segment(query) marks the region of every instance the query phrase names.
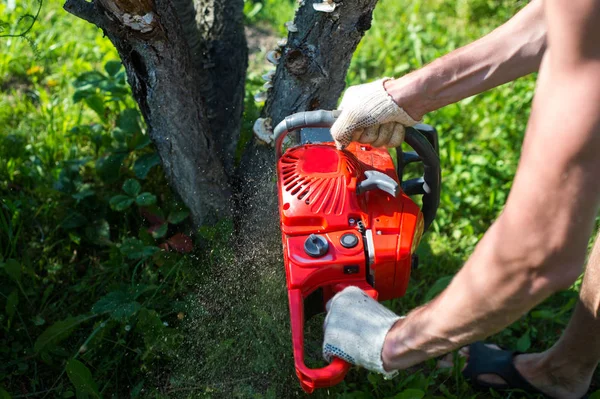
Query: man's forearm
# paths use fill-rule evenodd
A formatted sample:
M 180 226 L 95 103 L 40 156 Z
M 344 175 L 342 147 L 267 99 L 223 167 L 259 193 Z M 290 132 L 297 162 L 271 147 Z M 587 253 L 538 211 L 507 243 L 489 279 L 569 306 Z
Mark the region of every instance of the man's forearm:
M 531 116 L 516 177 L 503 213 L 478 245 L 474 253 L 446 290 L 430 303 L 412 312 L 389 331 L 382 354 L 385 369 L 404 368 L 497 332 L 557 290 L 567 287 L 580 273 L 600 200 L 598 178 L 600 171 L 600 114 L 600 45 L 595 39 L 600 36 L 600 4 L 594 0 L 574 0 L 574 4 L 547 2 L 546 20 L 554 23 L 548 27 L 549 48 L 541 67 Z
M 401 78 L 386 82 L 386 90 L 398 105 L 416 120 L 421 119 L 424 114 L 505 83 L 538 70 L 546 44 L 546 29 L 543 17 L 543 5 L 541 0 L 534 0 L 509 21 L 486 36 L 466 46 L 456 50 L 424 67 Z

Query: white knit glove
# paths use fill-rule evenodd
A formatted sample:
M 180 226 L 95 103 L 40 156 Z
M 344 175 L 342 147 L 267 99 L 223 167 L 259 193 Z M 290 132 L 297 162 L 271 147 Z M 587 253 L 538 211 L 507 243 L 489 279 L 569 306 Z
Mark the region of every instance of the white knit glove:
M 323 355 L 326 361 L 330 362 L 333 356 L 338 357 L 348 362 L 383 374 L 387 378 L 391 378 L 396 375 L 398 371 L 386 372 L 383 367 L 382 356 L 383 345 L 386 335 L 395 322 L 401 318 L 369 296 L 358 287 L 350 286 L 335 295 L 327 304 L 327 314 L 324 325 Z
M 378 147 L 384 146 L 395 147 L 401 145 L 404 140 L 406 126 L 412 126 L 420 122 L 414 120 L 401 108 L 395 103 L 384 87 L 384 83 L 392 78 L 384 78 L 373 82 L 350 87 L 346 90 L 339 108 L 343 111 L 332 127 L 331 132 L 338 148 L 343 150 L 352 140 Z

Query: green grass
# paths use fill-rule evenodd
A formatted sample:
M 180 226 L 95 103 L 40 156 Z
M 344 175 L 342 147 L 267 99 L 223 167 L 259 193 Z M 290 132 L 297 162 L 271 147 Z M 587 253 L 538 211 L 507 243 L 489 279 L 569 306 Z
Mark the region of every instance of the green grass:
M 101 31 L 63 11 L 59 0 L 47 0 L 27 39 L 15 37 L 0 38 L 0 309 L 0 398 L 7 391 L 14 397 L 204 397 L 281 398 L 302 396 L 293 371 L 282 263 L 249 270 L 243 268 L 258 255 L 234 256 L 230 220 L 200 231 L 193 254 L 157 251 L 159 247 L 177 247 L 186 253 L 187 213 L 169 191 L 124 80 L 115 51 Z M 502 209 L 515 171 L 535 83 L 533 75 L 427 115 L 425 121 L 439 128 L 444 187 L 438 217 L 419 250 L 421 267 L 413 273 L 407 296 L 387 304 L 402 314 L 437 294 L 466 259 L 482 234 Z M 482 35 L 509 18 L 525 3 L 503 1 L 379 0 L 372 27 L 359 46 L 348 73 L 347 84 L 358 84 L 383 76 L 400 76 Z M 468 398 L 477 395 L 455 370 L 437 370 L 432 360 L 391 381 L 355 368 L 341 385 L 315 393 L 314 398 Z M 490 340 L 522 350 L 542 350 L 551 345 L 567 321 L 579 284 L 555 296 Z M 284 34 L 283 22 L 292 19 L 297 0 L 246 1 L 247 22 Z M 0 3 L 3 33 L 18 32 L 28 23 L 18 17 L 36 11 L 38 3 L 29 0 L 8 11 L 8 3 Z M 249 71 L 244 129 L 247 134 L 258 111 L 251 96 L 261 85 L 259 77 L 267 68 L 266 63 Z M 322 320 L 314 319 L 307 328 L 307 352 L 318 365 Z M 262 249 L 271 245 L 264 237 Z

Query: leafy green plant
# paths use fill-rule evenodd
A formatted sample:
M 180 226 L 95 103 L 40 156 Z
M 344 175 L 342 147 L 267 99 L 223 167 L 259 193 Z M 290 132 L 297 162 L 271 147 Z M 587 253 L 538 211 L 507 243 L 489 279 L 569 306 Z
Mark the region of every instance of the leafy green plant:
M 195 397 L 285 398 L 301 395 L 293 370 L 282 265 L 264 265 L 263 274 L 248 270 L 233 250 L 231 219 L 199 230 L 199 244 L 189 239 L 189 213 L 171 194 L 160 167 L 160 158 L 152 146 L 126 82 L 126 76 L 111 43 L 88 22 L 64 16 L 59 0 L 44 0 L 42 13 L 27 35 L 29 42 L 12 37 L 0 40 L 0 195 L 0 397 L 161 397 L 179 394 Z M 413 272 L 406 296 L 386 304 L 402 314 L 438 295 L 469 255 L 480 237 L 500 212 L 511 186 L 535 82 L 532 76 L 434 112 L 425 121 L 439 128 L 443 188 L 439 214 L 419 249 L 420 267 Z M 357 84 L 381 77 L 402 75 L 491 30 L 512 15 L 524 3 L 503 1 L 379 0 L 372 25 L 354 55 L 346 83 Z M 434 360 L 405 371 L 391 382 L 363 370 L 352 369 L 341 385 L 314 393 L 314 398 L 447 398 L 506 397 L 494 392 L 482 394 L 474 391 L 459 374 L 464 361 L 457 356 L 453 370 L 438 369 Z M 557 294 L 490 340 L 508 347 L 531 351 L 547 349 L 565 326 L 577 297 L 578 283 L 569 290 Z M 283 22 L 293 19 L 296 0 L 246 0 L 244 9 L 247 23 L 284 36 Z M 242 137 L 236 159 L 249 139 L 259 108 L 252 97 L 262 86 L 263 64 L 248 73 Z M 31 20 L 16 21 L 20 15 L 37 13 L 39 1 L 0 2 L 0 16 L 11 27 L 26 28 Z M 316 320 L 308 347 L 318 357 L 322 325 Z M 249 289 L 248 276 L 259 279 Z
M 120 62 L 110 61 L 104 65 L 104 72 L 86 72 L 75 78 L 73 104 L 82 104 L 92 112 L 87 123 L 78 124 L 65 132 L 65 139 L 74 138 L 72 150 L 57 160 L 52 175 L 33 175 L 21 178 L 22 164 L 15 163 L 14 173 L 7 172 L 10 180 L 22 188 L 0 199 L 0 274 L 8 277 L 0 280 L 0 305 L 5 311 L 2 321 L 3 332 L 0 341 L 3 357 L 8 358 L 0 366 L 2 385 L 9 388 L 25 382 L 30 390 L 77 397 L 103 397 L 111 392 L 116 394 L 125 381 L 135 381 L 138 393 L 143 389 L 147 370 L 158 361 L 167 361 L 180 341 L 180 335 L 168 325 L 179 321 L 174 312 L 173 299 L 181 295 L 184 275 L 188 261 L 179 254 L 182 238 L 178 229 L 189 213 L 162 188 L 160 198 L 151 191 L 166 186 L 159 167 L 160 162 L 142 125 L 139 111 L 133 107 Z M 171 210 L 164 223 L 162 234 L 150 234 L 144 211 L 160 210 L 159 205 Z M 115 363 L 130 371 L 122 375 L 115 375 Z M 156 239 L 164 236 L 168 230 L 171 234 L 164 245 Z M 186 252 L 190 250 L 192 243 L 184 240 Z M 36 377 L 28 381 L 30 369 Z M 36 237 L 40 240 L 29 241 L 25 237 Z M 27 151 L 23 145 L 17 151 Z

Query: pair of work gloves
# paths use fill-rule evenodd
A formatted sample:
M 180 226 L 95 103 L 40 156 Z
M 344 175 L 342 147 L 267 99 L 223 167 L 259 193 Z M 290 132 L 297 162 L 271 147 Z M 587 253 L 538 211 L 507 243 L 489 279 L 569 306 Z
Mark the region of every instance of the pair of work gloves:
M 378 372 L 391 379 L 397 372 L 384 369 L 382 358 L 383 345 L 387 334 L 394 324 L 401 318 L 356 287 L 348 287 L 333 297 L 327 305 L 327 314 L 324 325 L 323 357 L 330 362 L 334 356 L 372 371 Z M 396 147 L 401 145 L 404 140 L 406 127 L 418 124 L 405 111 L 396 104 L 384 88 L 384 83 L 390 78 L 385 78 L 370 83 L 351 87 L 347 89 L 340 105 L 342 112 L 332 127 L 331 132 L 338 148 L 344 148 L 353 141 L 369 144 L 375 147 Z

